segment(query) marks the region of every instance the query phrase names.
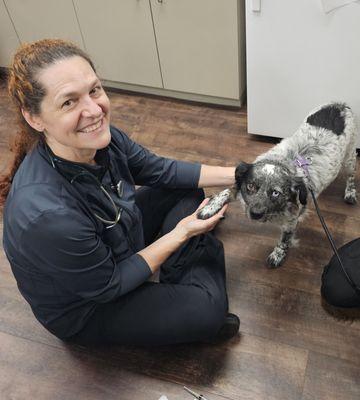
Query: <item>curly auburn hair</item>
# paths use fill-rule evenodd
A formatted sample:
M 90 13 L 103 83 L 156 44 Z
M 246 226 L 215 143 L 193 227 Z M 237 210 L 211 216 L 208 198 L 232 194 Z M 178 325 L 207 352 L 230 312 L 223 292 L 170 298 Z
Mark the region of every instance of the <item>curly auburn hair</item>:
M 33 115 L 40 115 L 41 103 L 46 93 L 45 89 L 38 80 L 38 76 L 40 72 L 60 60 L 70 58 L 75 56 L 79 56 L 86 60 L 96 73 L 94 65 L 89 56 L 81 49 L 71 42 L 59 39 L 44 39 L 32 43 L 24 44 L 17 50 L 14 56 L 9 70 L 8 79 L 8 92 L 17 110 L 18 126 L 18 130 L 10 145 L 10 150 L 14 153 L 14 158 L 7 174 L 0 177 L 0 208 L 4 205 L 5 201 L 10 189 L 12 181 L 17 170 L 28 152 L 35 147 L 40 140 L 44 140 L 43 135 L 32 128 L 25 120 L 22 114 L 22 110 L 26 110 Z

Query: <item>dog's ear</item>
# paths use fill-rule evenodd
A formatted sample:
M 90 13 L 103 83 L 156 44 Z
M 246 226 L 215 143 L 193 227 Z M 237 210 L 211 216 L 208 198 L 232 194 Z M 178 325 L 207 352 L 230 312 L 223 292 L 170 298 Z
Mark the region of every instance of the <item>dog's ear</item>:
M 306 205 L 307 204 L 307 200 L 308 192 L 307 188 L 302 178 L 296 178 L 295 182 L 293 186 L 292 191 L 294 194 L 295 201 L 297 199 L 297 195 L 299 196 L 299 200 L 302 205 Z
M 245 177 L 249 170 L 252 165 L 245 162 L 240 162 L 237 166 L 235 172 L 235 178 L 236 184 L 238 189 L 240 189 L 241 183 Z

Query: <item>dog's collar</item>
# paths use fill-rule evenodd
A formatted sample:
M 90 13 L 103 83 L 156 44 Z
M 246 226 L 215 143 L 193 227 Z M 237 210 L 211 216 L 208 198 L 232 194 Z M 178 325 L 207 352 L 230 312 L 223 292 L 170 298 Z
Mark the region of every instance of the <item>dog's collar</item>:
M 306 176 L 309 177 L 309 172 L 308 168 L 310 164 L 311 166 L 311 160 L 310 158 L 306 158 L 298 154 L 294 161 L 294 164 L 298 167 L 302 169 L 305 173 Z

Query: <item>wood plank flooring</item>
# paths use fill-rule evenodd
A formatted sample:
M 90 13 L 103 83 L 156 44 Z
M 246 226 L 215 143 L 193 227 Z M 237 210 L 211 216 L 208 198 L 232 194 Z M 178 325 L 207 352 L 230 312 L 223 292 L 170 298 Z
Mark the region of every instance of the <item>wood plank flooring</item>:
M 322 269 L 332 254 L 313 208 L 298 230 L 299 246 L 291 250 L 285 264 L 277 270 L 266 269 L 265 260 L 278 238 L 278 229 L 273 226 L 253 223 L 247 220 L 239 204 L 232 203 L 226 218 L 217 229 L 225 248 L 230 309 L 241 317 L 241 335 L 221 345 L 201 345 L 197 344 L 147 349 L 117 346 L 98 348 L 66 345 L 45 331 L 34 318 L 29 307 L 20 295 L 4 254 L 0 252 L 0 399 L 75 400 L 115 399 L 128 400 L 157 400 L 163 393 L 171 400 L 186 400 L 192 398 L 182 389 L 183 384 L 203 394 L 209 400 L 358 400 L 360 396 L 360 321 L 358 312 L 346 316 L 323 305 L 319 293 Z M 161 155 L 213 165 L 233 166 L 241 160 L 250 162 L 259 154 L 270 148 L 277 140 L 247 135 L 247 109 L 225 109 L 124 93 L 109 93 L 112 105 L 112 123 L 127 132 L 131 138 Z M 359 205 L 349 206 L 342 201 L 344 182 L 340 177 L 320 198 L 320 207 L 338 246 L 360 235 L 360 220 Z M 5 172 L 11 156 L 6 143 L 15 129 L 15 119 L 12 108 L 6 96 L 4 84 L 0 84 L 0 173 Z M 356 179 L 359 184 L 359 167 Z

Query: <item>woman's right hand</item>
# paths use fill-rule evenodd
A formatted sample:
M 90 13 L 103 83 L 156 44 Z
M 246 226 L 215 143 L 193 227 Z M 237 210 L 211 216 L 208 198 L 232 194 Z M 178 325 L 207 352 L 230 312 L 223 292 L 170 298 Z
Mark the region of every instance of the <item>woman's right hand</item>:
M 194 236 L 213 230 L 218 223 L 224 216 L 224 214 L 229 204 L 227 204 L 216 214 L 208 219 L 204 220 L 197 218 L 197 212 L 208 203 L 209 199 L 208 198 L 203 201 L 195 212 L 187 217 L 181 220 L 177 225 L 174 230 L 178 232 L 180 235 L 184 235 L 185 238 L 188 239 Z

